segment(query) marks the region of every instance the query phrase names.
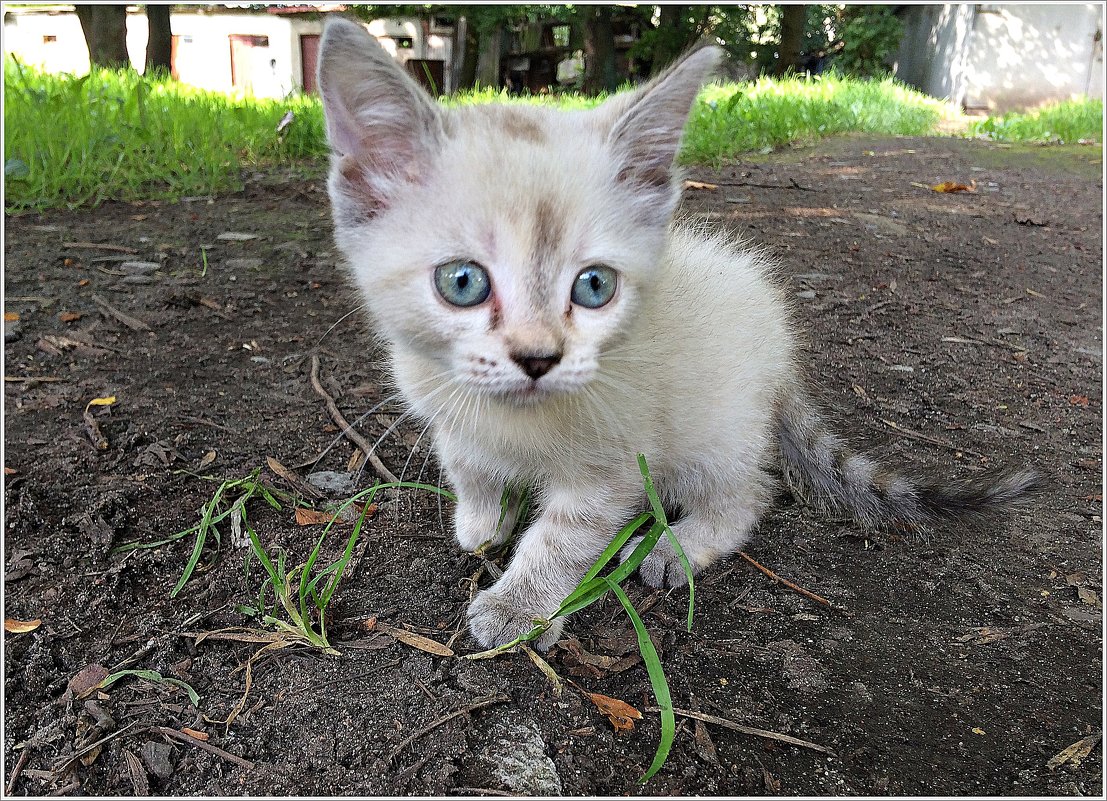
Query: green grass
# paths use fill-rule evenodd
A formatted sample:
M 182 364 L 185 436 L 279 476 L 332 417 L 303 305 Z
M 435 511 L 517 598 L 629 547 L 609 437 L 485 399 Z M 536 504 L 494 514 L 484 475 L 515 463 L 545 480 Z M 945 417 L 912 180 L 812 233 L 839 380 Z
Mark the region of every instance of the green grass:
M 830 74 L 814 77 L 762 78 L 752 83 L 711 85 L 705 88 L 692 112 L 681 160 L 687 163 L 718 165 L 727 158 L 746 152 L 798 141 L 811 141 L 838 133 L 855 132 L 916 136 L 935 134 L 937 123 L 952 112 L 950 106 L 889 79 L 862 80 Z
M 318 97 L 295 95 L 280 101 L 238 97 L 188 87 L 165 78 L 146 78 L 134 72 L 96 70 L 82 77 L 41 73 L 8 57 L 4 61 L 6 202 L 8 212 L 97 205 L 106 200 L 178 199 L 185 196 L 220 194 L 241 189 L 243 170 L 289 164 L 325 165 L 327 151 L 323 116 Z M 956 115 L 952 107 L 889 79 L 859 79 L 830 74 L 815 77 L 763 78 L 753 82 L 708 85 L 693 108 L 680 161 L 715 166 L 742 153 L 849 132 L 918 136 L 936 134 L 939 121 Z M 1028 114 L 1011 114 L 974 123 L 969 132 L 1005 141 L 1075 141 L 1102 138 L 1102 101 L 1084 100 L 1057 104 Z M 565 94 L 519 98 L 485 88 L 445 100 L 444 104 L 459 106 L 492 102 L 549 104 L 572 109 L 592 108 L 604 99 Z M 294 121 L 279 134 L 277 127 L 288 110 L 294 113 Z
M 215 194 L 239 189 L 242 166 L 323 157 L 326 151 L 322 114 L 317 100 L 306 96 L 277 101 L 236 98 L 192 88 L 167 79 L 148 79 L 131 71 L 95 70 L 83 77 L 42 73 L 23 66 L 10 57 L 4 61 L 5 101 L 4 109 L 6 200 L 9 211 L 95 205 L 107 200 L 134 200 Z M 281 137 L 276 127 L 288 109 L 297 116 Z
M 968 135 L 984 137 L 1002 142 L 1055 142 L 1073 144 L 1082 141 L 1103 142 L 1103 103 L 1101 99 L 1084 98 L 1047 105 L 1033 111 L 1022 113 L 1015 112 L 971 123 Z

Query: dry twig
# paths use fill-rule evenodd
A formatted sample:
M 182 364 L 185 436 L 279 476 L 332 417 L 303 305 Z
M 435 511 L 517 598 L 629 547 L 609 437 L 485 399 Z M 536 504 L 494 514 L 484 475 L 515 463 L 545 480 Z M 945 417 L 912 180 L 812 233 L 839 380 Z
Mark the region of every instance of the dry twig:
M 313 388 L 324 400 L 332 418 L 340 427 L 343 433 L 360 448 L 379 476 L 392 483 L 399 483 L 399 479 L 381 462 L 374 452 L 373 448 L 366 439 L 350 426 L 341 413 L 332 397 L 328 394 L 319 381 L 319 357 L 313 353 L 310 378 Z
M 425 726 L 403 740 L 392 752 L 389 757 L 390 761 L 396 757 L 411 743 L 443 724 L 457 717 L 468 714 L 475 710 L 506 702 L 510 700 L 506 695 L 498 694 L 470 704 L 446 715 Z
M 748 735 L 760 737 L 814 750 L 823 753 L 835 755 L 831 749 L 817 744 L 787 735 L 767 730 L 746 726 L 727 719 L 703 713 L 677 708 L 673 708 L 674 714 L 713 724 Z M 647 707 L 646 711 L 655 712 L 660 712 L 659 707 Z
M 762 565 L 744 552 L 740 551 L 737 554 L 758 569 L 770 578 L 780 583 L 806 597 L 832 608 L 836 608 L 830 601 L 812 592 L 807 590 L 780 576 L 768 568 Z
M 248 770 L 254 769 L 254 763 L 224 750 L 207 742 L 198 739 L 184 733 L 168 727 L 154 726 L 151 730 L 214 754 Z

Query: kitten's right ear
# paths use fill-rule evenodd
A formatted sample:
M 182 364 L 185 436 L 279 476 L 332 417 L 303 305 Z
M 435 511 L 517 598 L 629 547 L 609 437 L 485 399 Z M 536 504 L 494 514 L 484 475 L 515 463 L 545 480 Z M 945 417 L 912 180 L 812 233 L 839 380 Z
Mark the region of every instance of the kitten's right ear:
M 353 203 L 359 216 L 369 219 L 382 209 L 395 189 L 418 179 L 421 168 L 434 152 L 442 136 L 442 119 L 437 105 L 360 24 L 344 18 L 331 16 L 327 19 L 321 41 L 318 62 L 318 84 L 322 97 L 329 141 L 335 157 L 332 161 L 331 189 L 333 203 L 346 209 L 347 201 Z

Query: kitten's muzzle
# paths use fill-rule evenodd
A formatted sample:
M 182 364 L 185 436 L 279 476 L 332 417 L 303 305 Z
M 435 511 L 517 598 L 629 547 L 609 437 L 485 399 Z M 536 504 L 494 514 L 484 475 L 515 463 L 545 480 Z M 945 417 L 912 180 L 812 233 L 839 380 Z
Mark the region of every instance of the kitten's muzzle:
M 560 362 L 562 355 L 559 351 L 539 354 L 512 353 L 511 358 L 530 378 L 536 380 L 546 374 Z

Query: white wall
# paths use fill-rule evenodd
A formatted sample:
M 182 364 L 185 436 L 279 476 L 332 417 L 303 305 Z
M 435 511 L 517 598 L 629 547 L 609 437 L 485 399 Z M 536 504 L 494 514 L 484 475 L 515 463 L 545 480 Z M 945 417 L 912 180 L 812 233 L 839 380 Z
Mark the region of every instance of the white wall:
M 172 34 L 179 37 L 175 63 L 182 83 L 216 91 L 233 91 L 229 35 L 268 36 L 268 48 L 253 48 L 257 77 L 252 94 L 262 97 L 281 97 L 302 88 L 301 34 L 321 34 L 322 20 L 289 15 L 210 13 L 185 6 L 173 11 L 171 22 Z M 5 54 L 11 53 L 23 62 L 52 72 L 87 73 L 90 65 L 84 35 L 75 12 L 46 13 L 30 9 L 5 13 L 3 44 Z M 449 34 L 433 32 L 425 38 L 420 22 L 408 20 L 376 20 L 367 27 L 401 63 L 411 58 L 443 59 L 449 87 L 452 43 Z M 148 27 L 144 12 L 127 14 L 127 45 L 132 63 L 140 72 L 144 69 Z M 414 47 L 397 51 L 394 36 L 411 37 Z M 44 43 L 43 36 L 56 36 L 56 42 Z
M 927 93 L 970 108 L 979 108 L 994 112 L 1030 107 L 1087 94 L 1093 97 L 1103 97 L 1103 70 L 1102 43 L 1096 41 L 1096 33 L 1103 30 L 1103 6 L 1095 3 L 1056 3 L 1044 4 L 957 4 L 908 6 L 903 13 L 905 32 L 895 63 L 896 76 Z

